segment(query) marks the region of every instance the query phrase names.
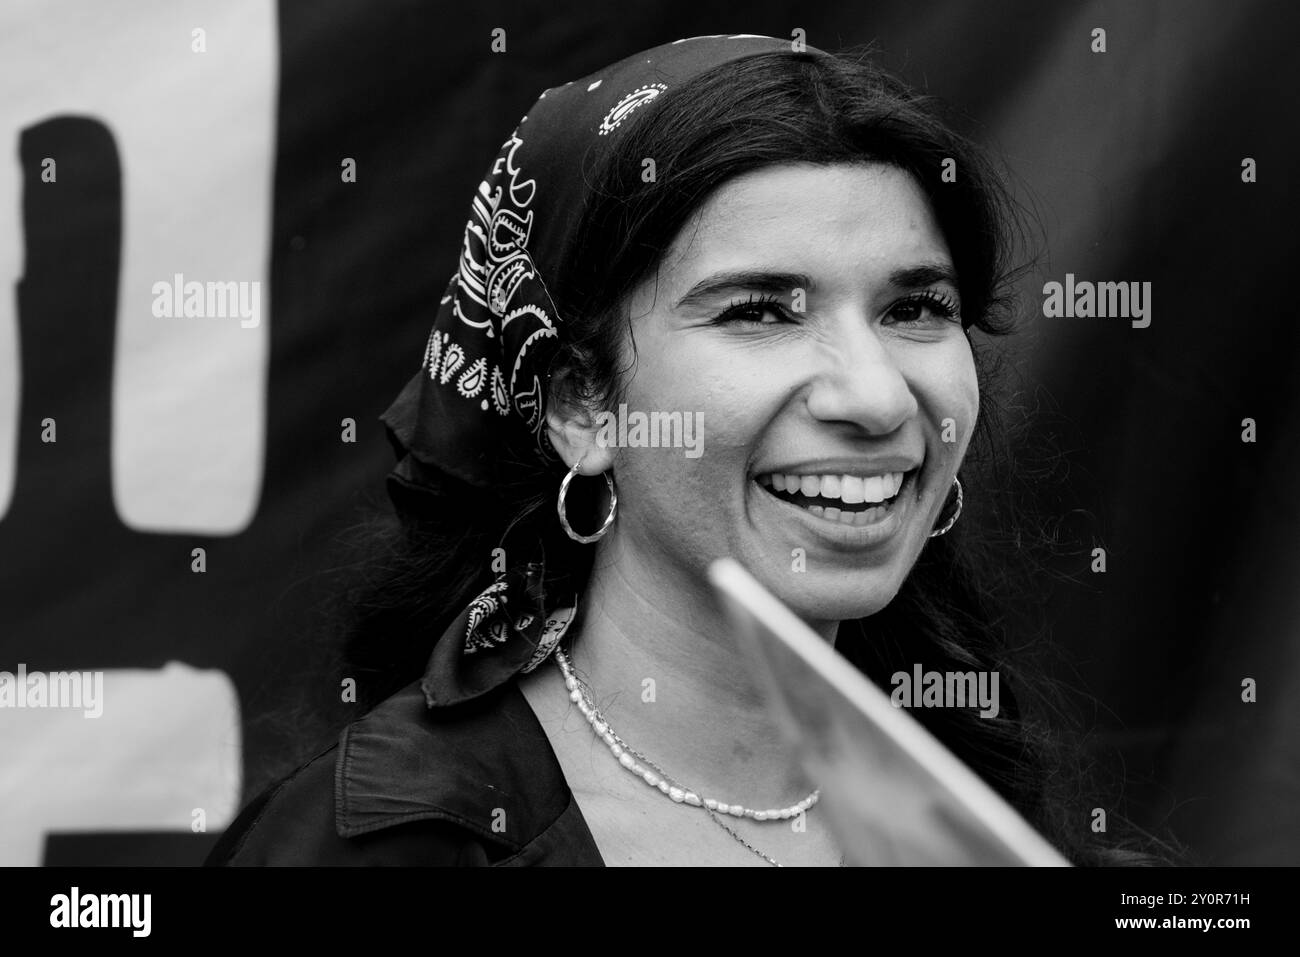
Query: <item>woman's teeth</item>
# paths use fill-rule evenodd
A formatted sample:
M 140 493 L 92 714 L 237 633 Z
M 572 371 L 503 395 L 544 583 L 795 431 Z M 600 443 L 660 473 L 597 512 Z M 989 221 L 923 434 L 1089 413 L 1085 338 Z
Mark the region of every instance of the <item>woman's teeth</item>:
M 790 475 L 777 473 L 758 477 L 761 484 L 769 485 L 778 491 L 786 491 L 813 498 L 819 497 L 848 504 L 880 503 L 894 496 L 902 485 L 905 473 L 897 472 L 867 477 L 848 475 Z
M 785 500 L 800 506 L 825 519 L 851 525 L 870 525 L 884 517 L 905 480 L 907 473 L 898 472 L 866 476 L 842 475 L 800 475 L 775 473 L 758 476 L 758 482 Z

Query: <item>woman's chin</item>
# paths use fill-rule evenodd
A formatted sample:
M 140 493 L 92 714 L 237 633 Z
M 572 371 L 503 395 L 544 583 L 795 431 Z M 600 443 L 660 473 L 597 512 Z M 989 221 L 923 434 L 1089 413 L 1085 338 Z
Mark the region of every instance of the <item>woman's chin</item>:
M 800 582 L 786 582 L 781 589 L 773 588 L 774 594 L 800 618 L 815 628 L 820 624 L 868 617 L 882 610 L 893 600 L 901 587 L 902 580 L 863 581 L 858 575 L 855 582 L 831 581 L 820 583 L 809 576 Z

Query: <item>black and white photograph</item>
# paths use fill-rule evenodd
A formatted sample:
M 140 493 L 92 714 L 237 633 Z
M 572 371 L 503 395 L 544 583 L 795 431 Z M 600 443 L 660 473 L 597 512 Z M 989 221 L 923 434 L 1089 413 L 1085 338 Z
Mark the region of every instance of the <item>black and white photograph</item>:
M 992 867 L 978 894 L 1054 894 L 1083 871 L 1112 873 L 1104 896 L 1056 902 L 1069 924 L 1114 935 L 1251 933 L 1253 877 L 1300 863 L 1300 335 L 1286 283 L 1294 264 L 1300 11 L 1270 0 L 945 0 L 559 3 L 398 0 L 8 0 L 0 11 L 0 273 L 12 293 L 0 298 L 0 864 L 8 884 L 53 887 L 6 924 L 182 941 L 198 929 L 160 897 L 171 883 L 229 895 L 326 891 L 360 867 L 886 867 L 967 886 L 957 868 Z

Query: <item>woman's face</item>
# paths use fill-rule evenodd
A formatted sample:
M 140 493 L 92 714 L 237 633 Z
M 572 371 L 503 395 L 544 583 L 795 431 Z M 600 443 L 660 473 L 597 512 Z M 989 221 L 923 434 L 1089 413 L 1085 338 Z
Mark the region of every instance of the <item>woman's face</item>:
M 682 587 L 704 588 L 704 570 L 714 557 L 733 556 L 806 621 L 817 625 L 873 614 L 893 599 L 936 524 L 977 418 L 978 389 L 971 347 L 963 330 L 952 258 L 923 193 L 910 175 L 892 166 L 790 164 L 745 174 L 720 188 L 674 240 L 657 275 L 636 290 L 629 303 L 636 362 L 626 382 L 627 414 L 679 413 L 694 426 L 695 449 L 623 445 L 612 452 L 620 507 L 613 531 L 647 573 Z

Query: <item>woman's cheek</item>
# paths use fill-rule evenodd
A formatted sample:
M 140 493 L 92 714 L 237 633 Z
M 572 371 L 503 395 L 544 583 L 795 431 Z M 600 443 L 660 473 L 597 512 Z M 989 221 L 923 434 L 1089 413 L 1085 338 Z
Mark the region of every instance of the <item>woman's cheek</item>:
M 672 371 L 661 379 L 665 386 L 656 392 L 679 405 L 681 411 L 694 411 L 703 417 L 707 428 L 711 425 L 720 439 L 727 435 L 746 430 L 746 422 L 770 416 L 784 390 L 783 381 L 791 373 L 792 363 L 773 349 L 760 349 L 722 342 L 698 341 L 675 353 Z M 753 436 L 736 436 L 736 440 L 751 441 Z
M 969 343 L 964 336 L 953 343 L 943 360 L 936 362 L 934 355 L 922 360 L 924 372 L 920 373 L 932 399 L 932 407 L 938 410 L 940 420 L 937 425 L 944 442 L 953 441 L 946 419 L 951 419 L 954 427 L 958 457 L 963 456 L 974 430 L 979 408 L 979 389 L 973 354 Z
M 979 384 L 973 354 L 969 343 L 963 336 L 963 344 L 960 382 L 965 386 L 964 398 L 965 416 L 969 424 L 965 430 L 965 441 L 962 448 L 963 456 L 972 434 L 978 417 L 979 407 Z

